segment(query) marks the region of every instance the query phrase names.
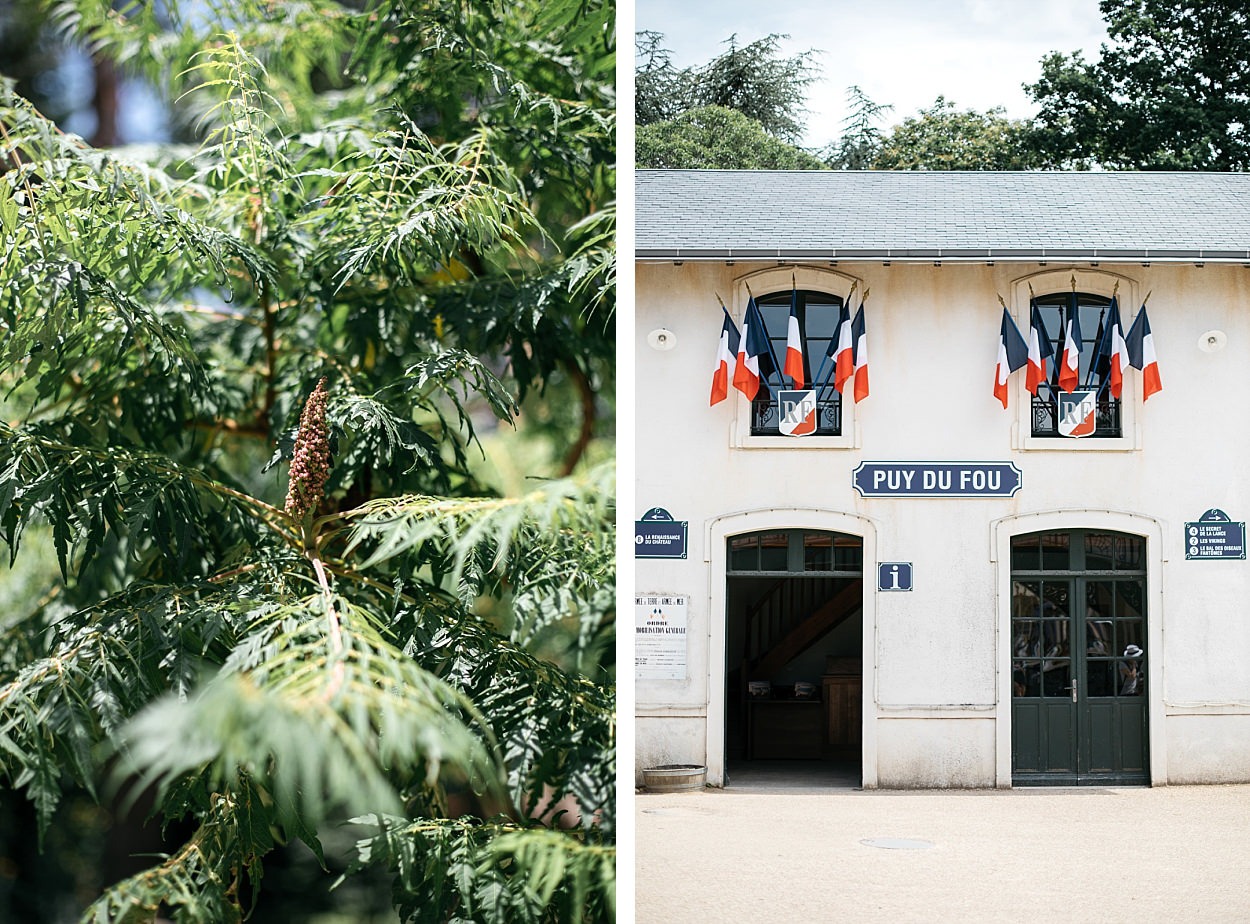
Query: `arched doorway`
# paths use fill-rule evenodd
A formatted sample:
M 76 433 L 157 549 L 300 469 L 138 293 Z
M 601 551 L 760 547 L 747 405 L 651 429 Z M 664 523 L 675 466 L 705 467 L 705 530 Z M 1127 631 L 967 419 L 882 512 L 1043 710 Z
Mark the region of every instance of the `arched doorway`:
M 1150 784 L 1148 663 L 1146 539 L 1141 536 L 1099 529 L 1064 529 L 1021 534 L 1011 538 L 1011 637 L 1012 781 L 1014 785 Z
M 863 680 L 863 573 L 864 545 L 862 537 L 823 530 L 793 528 L 758 531 L 726 538 L 724 735 L 729 784 L 783 773 L 821 776 L 857 785 L 860 781 Z

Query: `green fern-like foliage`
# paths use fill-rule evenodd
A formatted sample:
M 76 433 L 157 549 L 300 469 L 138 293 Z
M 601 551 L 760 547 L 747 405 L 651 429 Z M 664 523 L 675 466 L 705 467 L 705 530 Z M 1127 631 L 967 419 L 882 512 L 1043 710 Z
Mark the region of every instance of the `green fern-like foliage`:
M 147 798 L 157 819 L 188 831 L 145 871 L 106 886 L 82 917 L 97 922 L 242 920 L 265 894 L 265 859 L 287 842 L 301 841 L 324 863 L 324 833 L 352 820 L 358 841 L 342 876 L 387 875 L 403 921 L 591 921 L 615 916 L 615 782 L 613 466 L 575 464 L 610 412 L 613 305 L 612 6 L 575 0 L 489 4 L 378 2 L 362 13 L 329 1 L 232 3 L 218 10 L 80 1 L 48 4 L 55 26 L 162 86 L 199 144 L 143 153 L 96 150 L 56 128 L 0 78 L 0 389 L 0 534 L 12 565 L 35 543 L 48 542 L 59 573 L 25 611 L 0 618 L 0 780 L 33 804 L 41 838 L 70 791 L 121 805 Z M 522 397 L 549 389 L 585 410 L 549 469 L 520 496 L 492 496 L 474 473 L 484 431 L 516 421 Z M 307 508 L 283 506 L 306 399 L 322 378 L 330 469 Z

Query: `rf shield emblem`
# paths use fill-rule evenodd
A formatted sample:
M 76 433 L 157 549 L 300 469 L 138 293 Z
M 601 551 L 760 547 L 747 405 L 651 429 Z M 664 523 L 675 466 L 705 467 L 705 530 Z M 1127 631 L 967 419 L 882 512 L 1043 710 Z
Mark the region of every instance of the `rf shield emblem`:
M 798 437 L 809 435 L 815 432 L 817 404 L 815 390 L 782 390 L 778 391 L 779 423 L 780 434 Z
M 1058 392 L 1058 431 L 1061 436 L 1078 438 L 1094 434 L 1096 422 L 1097 389 L 1077 389 L 1070 393 Z

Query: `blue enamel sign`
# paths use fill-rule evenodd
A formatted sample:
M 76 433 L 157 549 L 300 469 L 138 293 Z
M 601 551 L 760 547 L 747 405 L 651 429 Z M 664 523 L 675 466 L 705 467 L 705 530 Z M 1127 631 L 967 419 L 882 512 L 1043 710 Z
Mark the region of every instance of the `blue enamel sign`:
M 1226 513 L 1214 508 L 1204 513 L 1199 521 L 1185 523 L 1186 549 L 1186 559 L 1246 559 L 1245 522 L 1232 522 Z
M 878 565 L 878 590 L 883 592 L 904 591 L 911 591 L 913 587 L 912 576 L 912 562 L 883 562 Z
M 1022 472 L 1012 463 L 982 462 L 863 462 L 853 471 L 853 486 L 862 497 L 1008 497 L 1014 495 L 1022 486 Z
M 640 520 L 636 521 L 635 544 L 635 558 L 662 558 L 683 559 L 687 558 L 688 521 L 675 521 L 667 510 L 657 507 L 647 511 Z

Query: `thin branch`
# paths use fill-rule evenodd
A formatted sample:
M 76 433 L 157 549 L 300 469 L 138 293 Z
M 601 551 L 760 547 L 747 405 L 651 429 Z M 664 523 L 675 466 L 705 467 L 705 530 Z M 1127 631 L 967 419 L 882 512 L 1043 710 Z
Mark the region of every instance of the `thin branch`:
M 576 363 L 569 363 L 568 367 L 572 378 L 578 388 L 581 399 L 582 417 L 578 437 L 565 455 L 560 473 L 562 477 L 570 476 L 584 455 L 592 439 L 596 420 L 595 394 L 585 373 Z

